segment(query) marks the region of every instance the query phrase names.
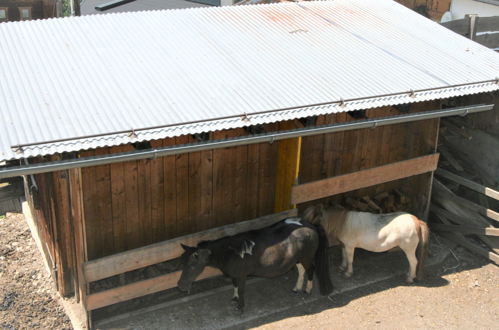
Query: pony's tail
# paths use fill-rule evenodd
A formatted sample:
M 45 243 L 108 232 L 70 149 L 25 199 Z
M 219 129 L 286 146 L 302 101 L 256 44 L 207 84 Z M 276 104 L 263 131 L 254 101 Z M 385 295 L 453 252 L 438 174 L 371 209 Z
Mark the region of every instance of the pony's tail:
M 428 254 L 429 244 L 429 234 L 430 234 L 428 226 L 425 222 L 418 219 L 417 226 L 418 235 L 419 239 L 416 256 L 418 262 L 416 272 L 416 277 L 418 280 L 422 280 L 423 270 L 423 266 L 424 260 Z
M 319 237 L 319 245 L 315 255 L 315 270 L 316 274 L 319 284 L 319 290 L 321 295 L 326 295 L 330 294 L 333 290 L 333 285 L 331 281 L 330 275 L 329 254 L 329 246 L 327 236 L 325 231 L 323 227 L 318 223 L 315 227 Z

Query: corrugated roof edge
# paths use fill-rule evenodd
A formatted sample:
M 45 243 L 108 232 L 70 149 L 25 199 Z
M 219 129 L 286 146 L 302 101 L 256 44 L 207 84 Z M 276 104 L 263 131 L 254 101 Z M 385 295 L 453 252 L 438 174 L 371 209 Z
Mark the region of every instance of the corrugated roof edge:
M 413 103 L 488 92 L 499 90 L 499 86 L 497 82 L 473 83 L 463 86 L 420 92 L 413 95 L 408 94 L 376 97 L 354 101 L 347 101 L 342 105 L 336 101 L 332 104 L 299 108 L 282 111 L 271 112 L 260 114 L 251 114 L 225 119 L 208 121 L 184 125 L 180 125 L 141 131 L 135 131 L 131 137 L 129 133 L 112 134 L 93 138 L 82 138 L 59 142 L 32 145 L 24 147 L 20 150 L 12 150 L 12 154 L 8 155 L 0 153 L 0 161 L 20 159 L 32 157 L 51 155 L 64 152 L 70 152 L 88 150 L 104 147 L 109 147 L 139 142 L 163 139 L 179 136 L 238 128 L 262 124 L 266 124 L 312 116 L 368 109 L 408 103 Z

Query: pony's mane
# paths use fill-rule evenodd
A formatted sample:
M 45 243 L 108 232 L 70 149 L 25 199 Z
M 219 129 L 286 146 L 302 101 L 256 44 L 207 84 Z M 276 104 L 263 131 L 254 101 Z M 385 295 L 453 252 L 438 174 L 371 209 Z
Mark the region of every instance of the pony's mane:
M 324 228 L 329 235 L 329 237 L 333 237 L 336 238 L 343 228 L 347 219 L 349 211 L 344 209 L 334 208 L 329 208 L 325 210 L 325 216 L 322 224 Z

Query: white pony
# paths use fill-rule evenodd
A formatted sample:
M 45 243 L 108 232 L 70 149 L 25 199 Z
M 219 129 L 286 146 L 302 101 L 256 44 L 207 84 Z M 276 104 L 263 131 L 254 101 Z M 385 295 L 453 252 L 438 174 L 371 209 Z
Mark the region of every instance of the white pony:
M 401 212 L 382 214 L 376 214 L 365 212 L 350 211 L 333 208 L 324 209 L 322 205 L 307 208 L 303 215 L 304 219 L 316 224 L 321 223 L 328 235 L 329 240 L 336 239 L 343 244 L 343 259 L 340 269 L 344 271 L 345 277 L 350 277 L 353 273 L 352 266 L 355 248 L 359 247 L 372 252 L 382 252 L 387 251 L 398 246 L 403 250 L 409 262 L 409 270 L 406 281 L 413 284 L 414 278 L 421 279 L 423 261 L 428 251 L 429 237 L 429 230 L 425 222 L 408 213 Z

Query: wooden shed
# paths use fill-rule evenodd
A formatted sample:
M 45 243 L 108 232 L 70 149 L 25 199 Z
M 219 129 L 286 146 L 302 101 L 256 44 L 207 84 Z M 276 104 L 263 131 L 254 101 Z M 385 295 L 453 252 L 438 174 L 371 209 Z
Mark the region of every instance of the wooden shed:
M 424 218 L 428 211 L 432 179 L 439 158 L 436 150 L 440 118 L 490 110 L 494 105 L 470 105 L 452 108 L 449 101 L 465 95 L 498 90 L 499 55 L 434 23 L 392 1 L 340 0 L 332 2 L 314 2 L 117 14 L 0 25 L 0 62 L 9 64 L 0 91 L 7 102 L 1 103 L 0 154 L 6 165 L 0 169 L 0 178 L 23 175 L 29 208 L 46 260 L 62 296 L 75 296 L 88 317 L 99 308 L 177 286 L 178 270 L 130 283 L 117 280 L 118 286 L 99 291 L 91 283 L 176 258 L 181 254 L 180 242 L 190 244 L 264 226 L 296 214 L 298 206 L 347 195 L 368 196 L 396 188 L 412 198 L 406 209 Z M 24 49 L 10 47 L 14 39 L 23 37 L 31 41 Z M 206 270 L 199 278 L 218 275 L 214 270 Z

